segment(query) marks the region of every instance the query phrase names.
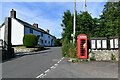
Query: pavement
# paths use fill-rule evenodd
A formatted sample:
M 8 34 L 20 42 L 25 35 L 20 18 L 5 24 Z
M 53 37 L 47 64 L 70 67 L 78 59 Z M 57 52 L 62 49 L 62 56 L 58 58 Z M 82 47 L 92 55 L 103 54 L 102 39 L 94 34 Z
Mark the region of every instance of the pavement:
M 94 61 L 90 62 L 85 62 L 73 63 L 67 62 L 67 59 L 64 59 L 55 69 L 50 71 L 51 72 L 48 72 L 44 78 L 118 78 L 118 63 L 116 62 L 98 62 Z

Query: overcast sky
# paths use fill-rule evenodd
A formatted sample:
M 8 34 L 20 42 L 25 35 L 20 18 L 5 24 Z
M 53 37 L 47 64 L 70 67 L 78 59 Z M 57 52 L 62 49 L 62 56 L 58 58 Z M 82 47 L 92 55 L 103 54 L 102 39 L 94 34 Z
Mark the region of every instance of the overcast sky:
M 38 23 L 40 28 L 45 29 L 43 30 L 49 29 L 51 34 L 57 37 L 57 38 L 61 38 L 61 36 L 62 28 L 60 24 L 61 24 L 63 14 L 66 10 L 70 10 L 72 14 L 73 12 L 73 6 L 74 6 L 73 2 L 2 2 L 2 9 L 0 9 L 1 10 L 0 13 L 2 13 L 2 16 L 0 16 L 0 24 L 2 24 L 6 16 L 7 17 L 11 15 L 9 13 L 11 10 L 12 9 L 16 10 L 17 14 L 17 18 L 18 18 L 31 24 L 35 23 L 34 22 Z M 105 2 L 87 2 L 87 10 L 90 14 L 91 12 L 92 17 L 97 17 L 98 19 L 100 14 L 101 14 L 104 7 Z M 83 7 L 84 3 L 82 2 L 77 2 L 77 12 L 83 11 L 84 8 Z M 0 4 L 1 6 L 1 2 Z

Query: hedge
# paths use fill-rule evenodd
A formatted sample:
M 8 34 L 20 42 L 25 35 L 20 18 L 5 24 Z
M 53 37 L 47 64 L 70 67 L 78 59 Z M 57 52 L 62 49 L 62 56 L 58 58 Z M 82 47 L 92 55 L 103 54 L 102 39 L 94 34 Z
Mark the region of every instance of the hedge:
M 38 44 L 38 40 L 37 36 L 36 36 L 33 34 L 25 34 L 23 38 L 23 45 L 27 47 L 34 47 Z

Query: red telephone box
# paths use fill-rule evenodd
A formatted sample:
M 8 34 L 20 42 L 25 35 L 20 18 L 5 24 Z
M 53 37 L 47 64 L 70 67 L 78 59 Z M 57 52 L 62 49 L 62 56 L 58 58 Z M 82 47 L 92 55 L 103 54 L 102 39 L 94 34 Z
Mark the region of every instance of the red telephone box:
M 87 48 L 87 35 L 85 34 L 80 34 L 79 36 L 78 34 L 77 41 L 77 47 L 78 55 L 77 53 L 78 58 L 85 59 L 87 59 L 87 51 L 88 53 Z

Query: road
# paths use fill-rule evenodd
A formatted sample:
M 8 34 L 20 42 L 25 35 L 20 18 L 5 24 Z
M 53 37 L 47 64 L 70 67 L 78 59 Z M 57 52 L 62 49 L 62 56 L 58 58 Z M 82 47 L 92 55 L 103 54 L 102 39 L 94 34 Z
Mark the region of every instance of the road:
M 46 70 L 52 66 L 62 58 L 61 53 L 61 48 L 59 47 L 54 47 L 50 48 L 46 50 L 35 53 L 30 54 L 26 55 L 25 55 L 21 57 L 16 58 L 9 61 L 7 61 L 3 63 L 2 64 L 2 77 L 5 78 L 35 78 Z
M 71 63 L 67 61 L 67 58 L 62 58 L 61 53 L 61 47 L 52 47 L 47 50 L 37 52 L 28 54 L 25 55 L 11 60 L 6 62 L 2 63 L 2 69 L 3 67 L 2 76 L 4 78 L 41 78 L 39 77 L 46 78 L 118 78 L 118 63 L 116 62 L 100 62 L 92 61 L 75 63 Z M 58 63 L 59 61 L 59 65 Z

